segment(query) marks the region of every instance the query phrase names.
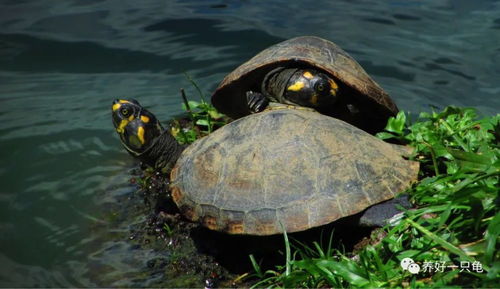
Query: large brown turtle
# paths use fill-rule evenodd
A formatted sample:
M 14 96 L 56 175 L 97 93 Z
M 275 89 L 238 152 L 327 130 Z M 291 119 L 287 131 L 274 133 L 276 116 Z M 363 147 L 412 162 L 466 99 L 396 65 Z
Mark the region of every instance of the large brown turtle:
M 112 107 L 113 122 L 124 146 L 129 152 L 142 161 L 157 168 L 171 167 L 171 193 L 174 201 L 187 219 L 200 222 L 209 229 L 235 234 L 269 235 L 284 232 L 295 232 L 330 223 L 340 218 L 358 213 L 371 206 L 392 198 L 398 193 L 406 189 L 417 177 L 419 163 L 402 158 L 409 150 L 405 147 L 386 143 L 343 121 L 304 109 L 272 109 L 240 118 L 186 147 L 178 144 L 168 130 L 163 130 L 157 118 L 141 106 L 137 101 L 115 100 Z
M 382 131 L 389 117 L 397 114 L 398 108 L 388 95 L 364 70 L 359 64 L 337 45 L 327 40 L 318 37 L 308 36 L 302 36 L 276 44 L 264 50 L 237 68 L 222 80 L 212 97 L 212 102 L 219 111 L 233 118 L 238 118 L 253 112 L 263 111 L 270 101 L 314 108 L 321 113 L 341 119 L 371 133 Z

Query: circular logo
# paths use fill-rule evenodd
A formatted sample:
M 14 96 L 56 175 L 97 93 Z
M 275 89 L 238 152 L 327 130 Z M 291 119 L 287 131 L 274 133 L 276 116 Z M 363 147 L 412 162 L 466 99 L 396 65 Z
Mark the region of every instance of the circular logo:
M 405 258 L 401 260 L 400 264 L 403 269 L 403 270 L 407 270 L 410 264 L 413 264 L 414 262 L 412 258 Z
M 413 264 L 408 265 L 407 269 L 410 273 L 414 274 L 418 274 L 420 270 L 420 266 L 416 263 L 411 263 Z

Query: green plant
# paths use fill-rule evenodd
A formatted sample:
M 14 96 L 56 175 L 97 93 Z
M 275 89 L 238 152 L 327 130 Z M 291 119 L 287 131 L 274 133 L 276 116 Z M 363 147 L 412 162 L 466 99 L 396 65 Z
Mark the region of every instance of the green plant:
M 166 223 L 163 224 L 163 229 L 168 237 L 172 237 L 173 235 L 173 231 L 171 227 Z
M 229 119 L 225 116 L 217 111 L 210 103 L 206 101 L 203 93 L 194 81 L 186 73 L 186 76 L 190 82 L 196 89 L 198 92 L 200 97 L 200 101 L 191 101 L 187 99 L 184 89 L 181 89 L 181 94 L 183 101 L 182 108 L 187 114 L 187 118 L 174 120 L 171 130 L 172 133 L 181 144 L 189 144 L 200 138 L 209 134 L 214 130 L 228 123 Z

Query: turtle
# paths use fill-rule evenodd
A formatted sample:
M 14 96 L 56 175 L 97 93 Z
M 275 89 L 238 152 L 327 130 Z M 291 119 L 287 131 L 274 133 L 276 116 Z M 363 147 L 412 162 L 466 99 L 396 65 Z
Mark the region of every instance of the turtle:
M 398 114 L 398 108 L 390 97 L 365 71 L 352 57 L 333 42 L 314 36 L 301 36 L 273 45 L 262 51 L 227 75 L 220 83 L 211 97 L 213 105 L 221 112 L 233 118 L 238 118 L 246 115 L 264 110 L 270 101 L 275 102 L 314 108 L 321 113 L 343 120 L 373 134 L 384 129 L 389 117 Z
M 180 145 L 168 129 L 163 129 L 158 119 L 135 100 L 114 100 L 112 107 L 113 123 L 124 147 L 134 156 L 149 166 L 170 171 L 170 190 L 172 198 L 182 214 L 189 220 L 200 223 L 209 229 L 234 234 L 259 235 L 269 235 L 302 231 L 330 223 L 343 217 L 356 214 L 372 206 L 391 199 L 411 185 L 418 175 L 419 164 L 404 157 L 412 151 L 408 147 L 386 143 L 364 131 L 345 122 L 308 109 L 301 109 L 294 106 L 272 106 L 266 110 L 237 119 L 189 145 Z

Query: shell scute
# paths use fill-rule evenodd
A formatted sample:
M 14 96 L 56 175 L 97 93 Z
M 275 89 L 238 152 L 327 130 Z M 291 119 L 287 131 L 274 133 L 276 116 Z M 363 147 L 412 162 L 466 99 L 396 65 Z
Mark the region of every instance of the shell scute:
M 199 220 L 209 228 L 235 234 L 267 235 L 280 233 L 284 230 L 291 232 L 299 231 L 333 222 L 339 218 L 357 213 L 370 206 L 394 197 L 399 192 L 407 188 L 417 178 L 419 163 L 406 160 L 401 155 L 408 151 L 384 142 L 340 120 L 305 110 L 284 109 L 267 111 L 239 119 L 212 133 L 202 142 L 196 142 L 186 149 L 177 162 L 178 171 L 171 178 L 174 199 L 188 219 Z

